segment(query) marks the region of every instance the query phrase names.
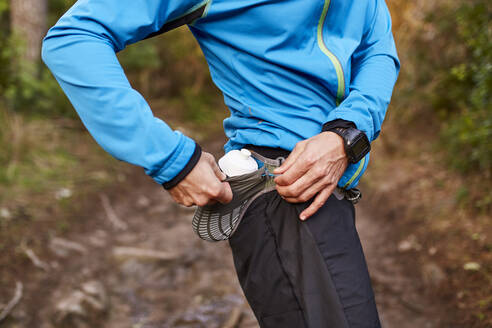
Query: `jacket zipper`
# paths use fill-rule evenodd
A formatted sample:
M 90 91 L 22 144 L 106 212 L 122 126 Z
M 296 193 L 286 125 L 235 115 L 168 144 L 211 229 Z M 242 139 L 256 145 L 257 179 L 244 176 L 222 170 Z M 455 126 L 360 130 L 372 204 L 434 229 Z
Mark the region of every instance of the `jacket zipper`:
M 328 49 L 323 38 L 323 27 L 327 14 L 330 4 L 331 0 L 325 0 L 324 5 L 321 16 L 319 20 L 317 31 L 317 39 L 318 45 L 323 53 L 328 56 L 335 68 L 337 77 L 337 82 L 338 84 L 336 102 L 338 106 L 341 102 L 345 96 L 345 81 L 343 68 L 340 62 L 336 56 Z
M 317 39 L 318 45 L 323 53 L 328 56 L 334 66 L 336 71 L 338 87 L 337 88 L 336 105 L 338 106 L 343 100 L 345 96 L 345 81 L 343 68 L 339 60 L 327 47 L 324 40 L 323 35 L 323 27 L 327 14 L 331 1 L 332 0 L 325 0 L 321 16 L 318 24 L 317 33 Z M 350 186 L 360 174 L 365 164 L 366 158 L 364 157 L 360 162 L 358 167 L 356 171 L 344 186 L 343 189 L 350 187 Z

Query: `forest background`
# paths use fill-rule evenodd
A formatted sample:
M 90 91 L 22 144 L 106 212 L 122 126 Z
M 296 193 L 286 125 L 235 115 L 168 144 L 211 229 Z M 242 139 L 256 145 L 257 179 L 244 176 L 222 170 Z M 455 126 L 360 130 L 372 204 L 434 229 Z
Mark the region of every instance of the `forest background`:
M 428 1 L 388 0 L 393 19 L 393 28 L 403 66 L 380 138 L 374 145 L 373 162 L 363 181 L 363 187 L 376 212 L 392 226 L 396 238 L 401 239 L 402 261 L 407 261 L 411 267 L 424 268 L 431 262 L 438 271 L 437 279 L 426 292 L 447 308 L 450 322 L 466 327 L 492 326 L 492 233 L 491 223 L 492 201 L 492 112 L 491 101 L 492 79 L 492 5 L 488 0 Z M 57 83 L 39 59 L 41 40 L 47 30 L 72 4 L 72 0 L 0 0 L 0 251 L 5 255 L 0 261 L 1 267 L 22 267 L 26 260 L 24 253 L 18 250 L 20 243 L 27 243 L 33 247 L 43 242 L 43 233 L 54 230 L 61 232 L 70 231 L 73 223 L 68 216 L 58 214 L 77 210 L 77 200 L 115 183 L 124 181 L 127 167 L 106 155 L 87 134 Z M 185 27 L 168 34 L 132 45 L 118 55 L 132 83 L 150 102 L 156 114 L 199 141 L 221 132 L 221 121 L 227 114 L 220 93 L 211 82 L 207 66 L 198 46 Z M 11 275 L 0 273 L 0 288 L 10 283 Z M 429 273 L 423 269 L 417 271 L 424 281 Z

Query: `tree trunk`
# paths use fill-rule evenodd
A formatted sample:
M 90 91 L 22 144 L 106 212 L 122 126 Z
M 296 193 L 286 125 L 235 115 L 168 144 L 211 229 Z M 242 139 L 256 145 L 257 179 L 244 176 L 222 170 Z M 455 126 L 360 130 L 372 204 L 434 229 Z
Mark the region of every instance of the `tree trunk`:
M 41 45 L 42 39 L 46 31 L 47 9 L 47 0 L 11 0 L 10 2 L 11 28 L 13 33 L 19 37 L 25 42 L 24 45 L 23 57 L 30 62 L 36 62 L 40 57 Z

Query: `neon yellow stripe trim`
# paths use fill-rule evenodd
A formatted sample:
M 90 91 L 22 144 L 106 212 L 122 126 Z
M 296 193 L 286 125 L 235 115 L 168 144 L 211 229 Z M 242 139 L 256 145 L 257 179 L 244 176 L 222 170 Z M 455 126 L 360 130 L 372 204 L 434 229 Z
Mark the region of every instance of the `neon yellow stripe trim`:
M 343 186 L 344 189 L 350 186 L 355 179 L 359 176 L 365 164 L 366 158 L 365 156 L 360 162 L 359 166 L 354 174 L 347 183 Z
M 212 1 L 213 0 L 204 0 L 194 6 L 188 10 L 182 15 L 177 18 L 176 19 L 180 18 L 204 6 L 206 6 L 205 7 L 204 11 L 200 17 L 196 19 L 188 25 L 193 25 L 197 22 L 196 21 L 204 17 L 208 14 L 208 10 Z
M 335 68 L 337 76 L 338 83 L 337 94 L 337 105 L 342 101 L 345 95 L 345 82 L 343 69 L 337 57 L 327 48 L 323 38 L 323 25 L 327 15 L 331 0 L 325 0 L 323 10 L 318 24 L 317 33 L 317 39 L 318 45 L 322 52 L 329 57 L 333 64 Z
M 201 18 L 203 18 L 207 16 L 209 9 L 212 3 L 212 0 L 209 0 L 207 4 L 203 14 Z

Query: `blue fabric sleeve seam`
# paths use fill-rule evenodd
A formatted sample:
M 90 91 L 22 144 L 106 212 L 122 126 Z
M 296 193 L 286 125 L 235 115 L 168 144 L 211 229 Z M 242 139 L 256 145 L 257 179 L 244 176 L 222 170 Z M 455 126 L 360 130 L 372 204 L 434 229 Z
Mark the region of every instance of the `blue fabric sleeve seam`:
M 186 141 L 186 139 L 183 139 L 183 141 L 179 143 L 177 149 L 174 151 L 172 156 L 157 170 L 155 174 L 150 174 L 151 177 L 154 178 L 158 177 L 170 167 L 171 167 L 182 152 L 185 147 Z M 169 179 L 170 180 L 174 178 L 178 173 L 179 175 L 179 170 L 174 176 Z

